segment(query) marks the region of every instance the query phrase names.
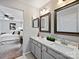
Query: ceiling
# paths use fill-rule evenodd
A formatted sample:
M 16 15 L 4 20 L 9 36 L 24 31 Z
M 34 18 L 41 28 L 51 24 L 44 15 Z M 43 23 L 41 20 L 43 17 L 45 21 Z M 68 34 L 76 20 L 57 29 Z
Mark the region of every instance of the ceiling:
M 21 1 L 28 4 L 34 6 L 32 7 L 40 8 L 41 7 L 50 1 L 51 0 L 19 0 Z

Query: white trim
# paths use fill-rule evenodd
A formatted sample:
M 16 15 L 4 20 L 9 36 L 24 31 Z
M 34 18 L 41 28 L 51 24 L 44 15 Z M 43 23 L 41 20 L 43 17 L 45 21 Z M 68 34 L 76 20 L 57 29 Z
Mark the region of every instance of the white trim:
M 31 51 L 23 53 L 23 55 L 26 55 L 32 52 L 29 52 Z

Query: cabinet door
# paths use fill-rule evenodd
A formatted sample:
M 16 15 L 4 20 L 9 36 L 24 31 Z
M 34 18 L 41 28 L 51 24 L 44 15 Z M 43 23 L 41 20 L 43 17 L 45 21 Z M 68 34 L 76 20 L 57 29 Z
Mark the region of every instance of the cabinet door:
M 41 48 L 36 45 L 35 48 L 35 55 L 37 59 L 41 59 Z
M 42 51 L 42 59 L 57 59 L 55 58 L 49 54 L 45 51 Z
M 33 54 L 34 56 L 35 54 L 35 46 L 32 42 L 31 45 L 31 51 Z
M 33 54 L 37 59 L 41 59 L 41 46 L 40 48 L 41 45 L 38 46 L 36 43 L 38 42 L 31 40 L 31 51 Z
M 48 48 L 48 51 L 47 52 L 51 55 L 55 57 L 57 59 L 65 59 L 67 58 L 62 55 L 56 52 L 55 51 Z

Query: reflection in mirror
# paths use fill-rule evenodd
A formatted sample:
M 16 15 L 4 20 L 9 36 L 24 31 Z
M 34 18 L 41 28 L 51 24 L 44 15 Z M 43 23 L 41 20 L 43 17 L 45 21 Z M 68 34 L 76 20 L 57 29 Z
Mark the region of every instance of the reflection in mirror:
M 51 14 L 49 13 L 46 14 L 40 17 L 40 31 L 43 32 L 51 32 Z
M 55 33 L 68 34 L 73 34 L 71 35 L 76 34 L 78 34 L 79 36 L 79 3 L 75 2 L 70 4 L 69 4 L 65 6 L 55 10 L 55 30 L 54 28 Z
M 38 28 L 39 26 L 39 18 L 35 18 L 37 19 L 33 19 L 32 22 L 32 27 L 34 28 Z
M 57 13 L 57 31 L 70 32 L 77 32 L 77 19 L 78 21 L 77 16 L 77 6 L 74 6 L 60 11 L 58 12 Z M 71 10 L 72 10 L 72 11 L 71 12 Z
M 48 31 L 49 29 L 48 28 L 49 24 L 48 20 L 48 16 L 44 17 L 42 17 L 41 20 L 41 30 L 45 30 Z

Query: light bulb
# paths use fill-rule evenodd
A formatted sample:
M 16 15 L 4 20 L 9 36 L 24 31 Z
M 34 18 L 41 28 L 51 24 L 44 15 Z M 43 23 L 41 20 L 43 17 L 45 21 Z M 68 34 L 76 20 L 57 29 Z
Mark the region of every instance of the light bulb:
M 58 0 L 58 4 L 64 3 L 63 2 L 63 0 Z

